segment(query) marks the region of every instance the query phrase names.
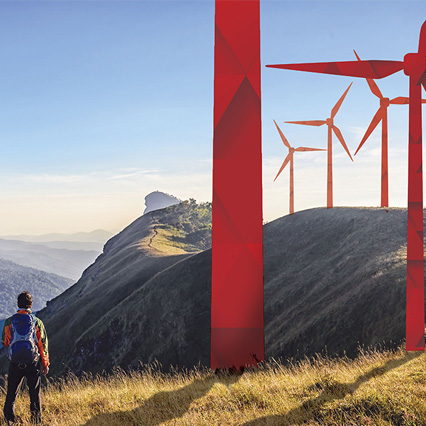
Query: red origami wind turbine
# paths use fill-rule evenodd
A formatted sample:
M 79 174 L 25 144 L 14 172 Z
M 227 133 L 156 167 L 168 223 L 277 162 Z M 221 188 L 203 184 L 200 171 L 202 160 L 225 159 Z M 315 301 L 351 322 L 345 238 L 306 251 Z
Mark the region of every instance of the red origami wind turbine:
M 424 350 L 425 344 L 424 313 L 424 257 L 423 226 L 423 190 L 422 157 L 422 110 L 421 85 L 426 89 L 426 20 L 421 27 L 418 52 L 406 54 L 403 61 L 387 61 L 379 60 L 313 63 L 269 65 L 269 67 L 365 78 L 383 78 L 402 70 L 409 78 L 409 152 L 408 175 L 408 212 L 407 235 L 407 278 L 406 323 L 406 347 L 407 351 Z
M 320 126 L 327 124 L 328 128 L 327 163 L 327 208 L 333 208 L 333 187 L 332 164 L 332 132 L 334 132 L 337 137 L 351 159 L 353 162 L 353 160 L 340 130 L 334 124 L 334 118 L 336 115 L 352 84 L 352 82 L 332 109 L 331 112 L 331 116 L 325 120 L 296 121 L 287 121 L 286 123 L 298 124 L 316 126 Z
M 321 149 L 304 147 L 299 147 L 297 148 L 291 147 L 281 130 L 277 124 L 274 120 L 276 126 L 282 140 L 284 144 L 289 150 L 289 152 L 277 174 L 274 180 L 275 181 L 284 169 L 289 162 L 290 164 L 290 205 L 289 203 L 290 209 L 290 215 L 294 213 L 294 156 L 294 152 L 320 151 L 325 151 L 325 149 Z
M 397 105 L 409 104 L 409 98 L 405 97 L 397 97 L 392 100 L 383 96 L 380 90 L 374 80 L 370 78 L 366 79 L 372 93 L 380 99 L 380 107 L 373 118 L 354 155 L 356 155 L 371 134 L 380 122 L 382 122 L 382 151 L 381 174 L 381 207 L 389 207 L 389 197 L 388 193 L 389 189 L 388 180 L 388 121 L 387 108 L 392 104 L 399 104 Z M 354 49 L 354 53 L 360 62 L 361 60 Z M 421 102 L 425 103 L 426 101 L 424 100 Z

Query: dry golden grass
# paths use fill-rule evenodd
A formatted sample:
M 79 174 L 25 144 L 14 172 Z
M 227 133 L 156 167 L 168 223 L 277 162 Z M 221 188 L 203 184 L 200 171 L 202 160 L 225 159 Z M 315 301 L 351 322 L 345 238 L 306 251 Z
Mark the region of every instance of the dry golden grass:
M 184 425 L 188 426 L 239 425 L 251 426 L 262 425 L 426 425 L 426 377 L 424 353 L 406 353 L 402 348 L 395 351 L 377 351 L 361 353 L 354 361 L 346 358 L 334 359 L 320 356 L 294 364 L 284 365 L 272 359 L 259 369 L 246 371 L 241 375 L 214 374 L 211 370 L 195 370 L 162 374 L 156 366 L 145 366 L 138 372 L 128 373 L 118 370 L 108 377 L 69 377 L 64 380 L 54 382 L 49 380 L 42 390 L 43 406 L 43 424 L 53 426 L 84 425 L 93 426 L 126 425 Z M 26 392 L 20 395 L 17 404 L 17 413 L 23 425 L 29 425 L 29 401 Z M 4 404 L 4 391 L 0 403 Z
M 185 241 L 186 236 L 184 231 L 162 225 L 153 226 L 152 232 L 138 243 L 137 247 L 142 250 L 149 250 L 151 256 L 168 256 L 200 252 L 202 249 Z M 181 239 L 181 242 L 177 241 L 177 237 Z

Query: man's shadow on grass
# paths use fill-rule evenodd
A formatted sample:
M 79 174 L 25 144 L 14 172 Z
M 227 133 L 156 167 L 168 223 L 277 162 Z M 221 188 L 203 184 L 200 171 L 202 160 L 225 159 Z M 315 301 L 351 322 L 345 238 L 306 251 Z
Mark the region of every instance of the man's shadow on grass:
M 321 415 L 321 410 L 325 404 L 338 399 L 343 399 L 346 395 L 354 393 L 357 388 L 374 377 L 380 376 L 410 361 L 423 354 L 423 352 L 417 352 L 413 354 L 406 353 L 404 357 L 400 359 L 387 361 L 383 366 L 374 368 L 359 377 L 352 383 L 333 383 L 324 385 L 320 383 L 312 385 L 308 390 L 322 389 L 321 394 L 304 402 L 298 407 L 291 410 L 285 414 L 281 415 L 272 415 L 259 418 L 252 420 L 241 425 L 242 426 L 260 426 L 272 424 L 292 425 L 295 426 L 305 424 L 309 421 L 313 420 L 318 421 L 321 425 L 321 419 L 316 417 Z
M 181 417 L 188 411 L 191 404 L 196 400 L 205 396 L 216 383 L 220 383 L 229 386 L 237 382 L 241 376 L 241 372 L 226 373 L 220 372 L 214 375 L 208 375 L 207 377 L 194 379 L 190 384 L 173 391 L 160 391 L 148 399 L 140 406 L 133 410 L 98 414 L 88 421 L 84 426 L 115 425 L 133 425 L 154 426 L 159 425 L 167 421 Z

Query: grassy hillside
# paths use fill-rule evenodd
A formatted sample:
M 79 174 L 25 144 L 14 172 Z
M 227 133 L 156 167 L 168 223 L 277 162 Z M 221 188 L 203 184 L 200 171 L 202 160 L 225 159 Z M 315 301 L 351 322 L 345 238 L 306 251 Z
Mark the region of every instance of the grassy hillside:
M 137 425 L 222 426 L 229 425 L 248 426 L 333 425 L 338 426 L 347 425 L 410 426 L 426 424 L 426 406 L 424 402 L 426 386 L 425 353 L 407 353 L 400 349 L 395 351 L 361 353 L 354 361 L 347 358 L 333 359 L 321 356 L 286 365 L 273 359 L 257 370 L 246 371 L 241 375 L 214 374 L 208 369 L 193 369 L 168 375 L 161 373 L 156 366 L 142 366 L 138 371 L 127 373 L 117 370 L 110 376 L 87 376 L 80 379 L 73 377 L 57 382 L 49 381 L 42 391 L 44 424 L 52 426 L 130 426 Z M 17 413 L 24 425 L 29 425 L 28 398 L 26 393 L 17 399 Z M 0 397 L 0 405 L 4 404 L 4 392 Z
M 104 353 L 118 351 L 125 356 L 119 344 L 115 344 L 115 335 L 122 335 L 122 331 L 108 320 L 110 312 L 118 305 L 124 306 L 124 313 L 127 304 L 133 300 L 133 295 L 157 274 L 191 255 L 199 245 L 198 252 L 202 249 L 205 232 L 209 232 L 211 218 L 202 219 L 205 215 L 205 208 L 209 209 L 209 205 L 197 205 L 194 201 L 173 206 L 160 211 L 155 211 L 142 216 L 117 235 L 108 241 L 103 252 L 92 266 L 86 270 L 79 281 L 64 293 L 49 303 L 48 307 L 38 314 L 45 323 L 49 337 L 53 373 L 61 374 L 69 370 L 81 372 L 88 357 L 86 349 L 82 346 L 76 349 L 76 342 L 89 330 L 107 328 L 110 334 L 106 341 L 97 339 L 94 343 L 97 351 Z M 191 227 L 181 226 L 188 220 L 193 221 Z M 202 231 L 197 242 L 197 230 Z M 98 356 L 89 361 L 97 363 Z
M 211 203 L 203 203 L 197 204 L 194 199 L 190 199 L 179 205 L 172 206 L 166 209 L 155 211 L 151 213 L 153 222 L 153 235 L 145 239 L 140 242 L 140 247 L 159 251 L 165 254 L 176 254 L 193 253 L 208 249 L 211 245 L 212 214 Z
M 10 261 L 0 259 L 0 319 L 4 319 L 17 311 L 17 296 L 24 290 L 28 290 L 33 296 L 33 310 L 37 311 L 45 307 L 47 301 L 59 295 L 72 284 L 72 280 L 53 274 L 16 264 Z
M 405 209 L 349 208 L 313 209 L 279 219 L 266 225 L 264 230 L 265 240 L 265 324 L 266 344 L 269 356 L 301 356 L 318 352 L 326 346 L 331 353 L 354 355 L 358 345 L 377 345 L 384 342 L 398 344 L 405 336 L 406 264 L 407 213 Z
M 197 205 L 194 201 L 144 215 L 107 243 L 104 252 L 75 285 L 50 303 L 40 315 L 45 322 L 50 338 L 53 373 L 112 370 L 116 365 L 125 368 L 158 359 L 166 368 L 171 365 L 190 367 L 198 363 L 209 365 L 211 260 L 211 250 L 193 253 L 194 247 L 201 249 L 209 242 L 209 205 Z M 384 343 L 392 347 L 398 346 L 405 336 L 406 236 L 406 210 L 400 209 L 335 208 L 308 210 L 278 219 L 264 226 L 265 328 L 266 356 L 301 359 L 326 349 L 332 354 L 355 356 L 358 345 L 372 346 Z
M 384 343 L 391 346 L 399 345 L 405 335 L 405 246 L 406 212 L 401 209 L 384 210 L 374 209 L 337 208 L 332 210 L 315 209 L 284 217 L 264 226 L 265 326 L 266 356 L 303 358 L 326 349 L 331 353 L 355 355 L 358 345 L 374 346 Z M 108 370 L 117 365 L 124 367 L 137 365 L 139 361 L 148 362 L 158 359 L 166 366 L 173 364 L 189 367 L 199 362 L 203 365 L 209 365 L 211 260 L 211 250 L 205 250 L 160 272 L 106 314 L 101 322 L 97 322 L 82 333 L 76 342 L 69 366 L 75 372 Z M 115 345 L 109 344 L 112 338 Z
M 119 365 L 125 368 L 129 366 L 136 367 L 140 362 L 149 363 L 157 359 L 167 368 L 171 365 L 191 367 L 199 362 L 203 365 L 209 365 L 210 331 L 210 295 L 211 251 L 207 250 L 175 264 L 157 274 L 103 316 L 101 321 L 96 322 L 81 333 L 70 353 L 68 365 L 73 372 L 80 374 L 84 371 L 98 372 L 105 369 L 110 370 L 115 366 Z

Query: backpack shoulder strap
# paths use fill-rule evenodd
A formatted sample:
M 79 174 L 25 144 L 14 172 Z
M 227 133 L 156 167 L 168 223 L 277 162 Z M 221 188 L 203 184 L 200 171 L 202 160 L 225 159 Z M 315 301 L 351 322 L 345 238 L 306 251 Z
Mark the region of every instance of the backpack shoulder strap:
M 11 330 L 14 331 L 15 329 L 14 325 L 14 321 L 18 318 L 20 314 L 16 313 L 13 315 L 12 315 L 10 320 L 11 326 Z

